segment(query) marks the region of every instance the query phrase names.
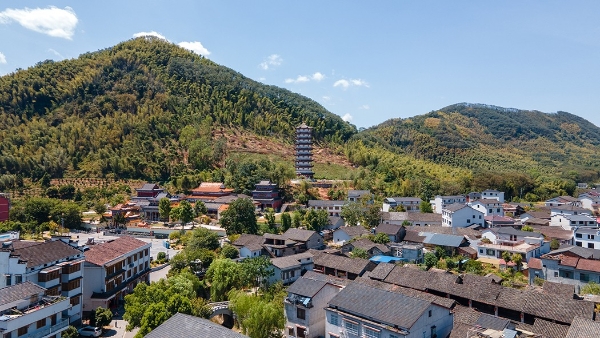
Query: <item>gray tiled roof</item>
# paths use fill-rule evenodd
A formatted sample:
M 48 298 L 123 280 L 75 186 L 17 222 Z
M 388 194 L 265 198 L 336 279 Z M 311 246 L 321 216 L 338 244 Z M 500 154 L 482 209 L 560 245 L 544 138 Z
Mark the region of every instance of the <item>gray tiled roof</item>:
M 516 235 L 517 236 L 528 237 L 543 238 L 544 236 L 540 233 L 523 231 L 517 230 L 509 226 L 505 227 L 502 227 L 490 229 L 490 231 L 500 234 Z
M 290 239 L 296 241 L 301 241 L 305 242 L 309 240 L 311 236 L 312 236 L 317 232 L 310 230 L 301 229 L 295 228 L 289 228 L 283 235 L 285 238 Z
M 427 237 L 423 243 L 442 246 L 453 247 L 459 247 L 465 239 L 464 236 L 460 236 L 443 234 L 432 234 L 431 236 L 427 235 Z M 423 234 L 425 233 L 421 233 L 421 235 Z
M 288 256 L 273 258 L 271 259 L 271 263 L 275 266 L 280 269 L 287 269 L 295 266 L 299 266 L 303 263 L 300 262 L 301 259 L 312 258 L 313 256 L 310 252 L 302 253 Z
M 322 280 L 318 280 L 302 277 L 301 277 L 292 284 L 287 289 L 288 293 L 296 294 L 302 296 L 311 298 L 315 296 L 327 283 L 326 281 Z
M 566 337 L 570 326 L 555 323 L 538 318 L 536 318 L 532 327 L 533 333 L 542 335 L 543 337 L 554 338 L 561 338 Z M 598 330 L 597 332 L 594 337 L 598 337 Z
M 247 338 L 247 336 L 241 334 L 226 328 L 209 320 L 202 318 L 184 314 L 177 313 L 171 317 L 145 336 L 147 338 L 163 338 L 176 337 L 180 338 L 195 337 L 226 338 Z
M 329 303 L 329 308 L 335 308 L 341 311 L 369 319 L 378 322 L 392 326 L 396 325 L 402 328 L 410 329 L 414 324 L 429 307 L 431 302 L 411 297 L 398 293 L 384 290 L 365 285 L 356 282 L 350 284 L 340 291 Z
M 510 323 L 510 320 L 493 316 L 488 314 L 481 314 L 475 323 L 475 324 L 484 328 L 500 331 L 504 330 Z
M 345 226 L 337 229 L 336 231 L 342 231 L 346 233 L 347 235 L 351 237 L 360 236 L 364 234 L 368 234 L 370 232 L 361 226 Z
M 340 206 L 344 205 L 347 201 L 333 200 L 309 200 L 308 203 L 308 207 L 329 207 Z
M 380 224 L 376 229 L 377 234 L 378 233 L 383 233 L 389 235 L 395 235 L 402 229 L 402 225 L 390 224 Z
M 241 248 L 241 247 L 245 247 L 252 251 L 260 250 L 263 248 L 264 238 L 264 237 L 258 235 L 248 234 L 243 234 L 236 240 L 231 244 L 235 246 Z
M 29 299 L 32 295 L 37 294 L 44 293 L 46 289 L 33 283 L 27 280 L 26 282 L 2 288 L 0 288 L 0 305 L 5 305 L 20 300 Z
M 582 258 L 591 259 L 589 258 L 596 259 L 600 259 L 600 250 L 587 248 L 576 246 L 568 246 L 566 247 L 562 247 L 547 254 L 547 255 L 552 256 L 563 253 L 569 252 L 573 254 Z
M 46 264 L 50 264 L 71 257 L 77 256 L 82 254 L 81 251 L 60 240 L 55 240 L 51 241 L 41 242 L 17 241 L 13 241 L 14 250 L 11 254 L 20 256 L 20 259 L 27 261 L 27 267 L 33 267 Z
M 452 204 L 445 207 L 444 210 L 452 212 L 455 212 L 464 208 L 468 207 L 470 208 L 469 206 L 465 204 L 455 203 L 456 204 Z
M 322 266 L 336 269 L 359 275 L 362 273 L 372 264 L 369 260 L 360 258 L 352 258 L 330 254 L 322 254 L 314 257 L 314 264 Z
M 599 336 L 600 330 L 600 322 L 594 321 L 590 319 L 586 318 L 579 317 L 575 317 L 572 322 L 570 327 L 566 335 L 566 338 L 595 338 Z
M 369 273 L 369 277 L 378 280 L 384 280 L 393 269 L 395 266 L 395 264 L 383 262 L 381 262 L 374 268 L 372 272 Z

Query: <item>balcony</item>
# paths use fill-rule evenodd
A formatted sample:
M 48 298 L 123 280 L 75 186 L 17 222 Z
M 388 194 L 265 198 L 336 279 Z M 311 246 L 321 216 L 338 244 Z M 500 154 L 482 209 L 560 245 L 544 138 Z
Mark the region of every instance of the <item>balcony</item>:
M 65 318 L 56 324 L 49 327 L 40 329 L 33 332 L 29 332 L 27 336 L 27 337 L 34 338 L 42 338 L 52 336 L 65 329 L 69 326 L 69 319 Z
M 61 312 L 67 310 L 71 307 L 69 299 L 64 297 L 56 296 L 54 297 L 44 297 L 39 301 L 32 303 L 26 308 L 19 309 L 13 308 L 2 312 L 0 316 L 0 330 L 7 332 L 13 331 L 23 326 L 33 323 Z

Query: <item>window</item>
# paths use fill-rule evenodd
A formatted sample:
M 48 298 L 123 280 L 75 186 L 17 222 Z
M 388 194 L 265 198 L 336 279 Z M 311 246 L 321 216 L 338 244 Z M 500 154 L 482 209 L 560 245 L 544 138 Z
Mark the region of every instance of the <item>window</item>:
M 5 275 L 6 281 L 6 286 L 10 286 L 11 284 L 11 275 Z
M 432 310 L 429 310 L 428 313 L 428 317 L 432 317 Z
M 28 326 L 23 326 L 18 329 L 18 336 L 22 336 L 27 334 L 28 332 Z
M 359 327 L 357 323 L 353 323 L 348 321 L 345 322 L 345 327 L 347 331 L 348 334 L 359 335 Z
M 482 254 L 484 253 L 484 249 L 479 249 L 479 253 Z
M 15 284 L 23 283 L 22 282 L 22 275 L 15 275 Z
M 291 336 L 295 336 L 295 332 L 293 327 L 288 327 L 288 335 Z
M 297 308 L 297 318 L 300 319 L 305 319 L 305 309 L 299 308 Z
M 469 219 L 467 219 L 467 224 L 470 224 L 471 222 L 471 220 Z
M 559 275 L 558 271 L 555 271 L 554 273 L 554 277 L 558 277 Z
M 38 320 L 36 324 L 36 328 L 39 329 L 45 326 L 46 324 L 46 320 L 45 318 L 43 319 Z
M 70 298 L 70 304 L 73 306 L 75 306 L 79 304 L 80 302 L 80 296 L 78 296 Z
M 573 273 L 572 271 L 560 270 L 559 271 L 559 277 L 570 279 L 573 279 Z
M 588 248 L 590 248 L 594 249 L 594 243 L 588 243 Z
M 436 327 L 437 326 L 432 326 L 431 329 L 431 338 L 437 338 Z
M 378 330 L 373 329 L 365 327 L 365 338 L 380 338 L 380 331 Z
M 580 246 L 582 246 L 582 242 L 581 241 L 577 241 L 575 242 L 576 246 L 582 247 Z
M 495 256 L 496 253 L 494 249 L 486 249 L 486 255 L 491 256 Z
M 298 327 L 297 330 L 297 337 L 302 338 L 306 338 L 306 328 L 300 327 Z
M 339 325 L 338 316 L 337 314 L 332 313 L 330 316 L 330 324 L 337 326 Z
M 589 237 L 588 235 L 589 239 L 594 240 L 595 239 L 595 235 L 589 235 Z
M 588 282 L 590 280 L 589 275 L 589 274 L 584 273 L 580 273 L 580 281 Z
M 582 238 L 582 234 L 578 233 L 576 233 L 575 237 L 578 238 Z

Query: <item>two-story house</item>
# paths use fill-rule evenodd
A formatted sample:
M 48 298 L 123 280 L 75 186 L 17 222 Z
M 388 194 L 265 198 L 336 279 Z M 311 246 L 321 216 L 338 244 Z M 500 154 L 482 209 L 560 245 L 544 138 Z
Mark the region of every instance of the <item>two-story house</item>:
M 69 318 L 65 314 L 71 306 L 69 298 L 58 295 L 53 296 L 47 295 L 45 288 L 28 281 L 17 284 L 0 288 L 0 331 L 4 338 L 28 337 L 37 338 L 46 338 L 55 337 L 60 338 L 61 332 L 67 329 L 69 325 Z
M 326 210 L 329 216 L 335 216 L 340 217 L 342 208 L 347 201 L 333 200 L 308 200 L 308 207 L 315 210 Z
M 550 207 L 550 216 L 553 216 L 558 214 L 563 215 L 592 215 L 591 211 L 585 208 L 577 206 L 571 205 L 558 205 L 560 206 L 556 206 Z
M 132 292 L 135 286 L 142 282 L 149 283 L 150 261 L 150 250 L 151 244 L 129 236 L 123 236 L 116 239 L 101 243 L 88 245 L 89 249 L 84 252 L 85 256 L 83 286 L 83 312 L 94 311 L 97 307 L 110 308 L 122 302 L 126 294 Z
M 324 247 L 323 238 L 320 234 L 312 230 L 301 229 L 297 228 L 290 228 L 282 235 L 286 238 L 303 244 L 306 249 L 320 249 Z
M 339 278 L 353 280 L 361 276 L 368 271 L 371 271 L 375 268 L 376 264 L 366 259 L 358 258 L 351 258 L 344 256 L 325 253 L 319 253 L 313 257 L 314 265 L 313 271 L 327 275 L 333 276 Z
M 280 281 L 285 285 L 295 282 L 299 278 L 306 272 L 312 270 L 314 266 L 313 259 L 313 254 L 309 252 L 302 253 L 283 257 L 271 258 L 271 263 L 273 270 L 273 274 L 269 280 L 269 285 Z
M 587 209 L 591 211 L 597 211 L 600 207 L 600 192 L 596 191 L 597 190 L 593 190 L 579 195 L 578 198 L 580 200 L 581 204 L 582 207 Z
M 437 195 L 430 202 L 432 206 L 434 213 L 441 214 L 443 209 L 450 205 L 455 204 L 466 204 L 466 196 L 459 195 L 455 196 L 443 196 Z
M 350 283 L 329 301 L 328 305 L 325 309 L 326 315 L 326 332 L 332 337 L 356 338 L 361 337 L 426 338 L 447 337 L 451 332 L 453 325 L 453 314 L 452 310 L 455 305 L 454 300 L 399 287 L 391 288 L 384 283 L 375 281 L 362 281 Z
M 240 237 L 231 244 L 239 250 L 239 256 L 242 258 L 248 258 L 257 257 L 262 255 L 266 253 L 263 245 L 265 238 L 262 236 L 251 234 L 241 234 Z
M 600 229 L 595 227 L 576 227 L 573 231 L 574 243 L 576 246 L 593 249 L 600 249 Z
M 333 232 L 333 242 L 337 245 L 342 245 L 346 242 L 352 239 L 357 238 L 370 233 L 370 232 L 361 226 L 345 226 L 337 229 Z
M 451 205 L 446 206 L 442 211 L 442 226 L 449 227 L 467 227 L 476 224 L 482 227 L 485 225 L 484 213 L 470 206 L 463 204 L 456 203 Z
M 441 226 L 443 218 L 441 213 L 432 213 L 410 212 L 382 212 L 381 215 L 383 224 L 407 225 L 414 226 Z
M 499 201 L 501 203 L 505 203 L 504 192 L 499 191 L 494 189 L 488 189 L 481 192 L 481 198 L 484 199 L 495 199 Z
M 390 249 L 385 245 L 372 242 L 369 238 L 362 238 L 357 240 L 345 243 L 341 249 L 342 254 L 350 255 L 353 250 L 359 248 L 357 249 L 362 249 L 366 251 L 369 258 L 374 256 L 385 255 L 390 255 Z
M 545 201 L 545 206 L 550 207 L 558 206 L 563 205 L 571 205 L 581 207 L 581 203 L 578 199 L 571 196 L 559 196 Z
M 588 215 L 584 214 L 573 215 L 563 214 L 556 214 L 552 216 L 551 215 L 550 226 L 555 226 L 560 227 L 566 230 L 572 230 L 578 227 L 597 227 L 598 225 L 597 219 Z
M 495 199 L 480 199 L 467 204 L 472 207 L 472 208 L 481 212 L 486 216 L 504 216 L 504 210 L 501 202 Z
M 347 199 L 350 202 L 356 202 L 356 203 L 364 201 L 367 203 L 371 202 L 373 198 L 373 194 L 368 190 L 354 190 L 350 189 L 352 190 L 348 190 L 348 194 Z
M 521 231 L 510 227 L 495 228 L 487 229 L 482 232 L 482 241 L 476 244 L 478 252 L 477 257 L 501 259 L 503 251 L 512 254 L 520 254 L 526 263 L 532 258 L 538 257 L 550 251 L 549 242 L 544 241 L 544 237 L 541 233 Z
M 327 303 L 350 281 L 335 278 L 313 272 L 309 272 L 289 286 L 287 290 L 288 294 L 284 301 L 284 311 L 286 319 L 285 330 L 285 338 L 301 338 L 326 337 L 325 310 Z
M 421 199 L 417 197 L 388 197 L 383 200 L 382 210 L 383 212 L 398 211 L 397 208 L 401 207 L 407 212 L 420 212 L 420 207 Z
M 379 225 L 375 230 L 375 234 L 383 233 L 387 235 L 391 242 L 400 242 L 404 237 L 406 233 L 406 229 L 404 226 L 395 224 L 388 224 L 384 223 Z

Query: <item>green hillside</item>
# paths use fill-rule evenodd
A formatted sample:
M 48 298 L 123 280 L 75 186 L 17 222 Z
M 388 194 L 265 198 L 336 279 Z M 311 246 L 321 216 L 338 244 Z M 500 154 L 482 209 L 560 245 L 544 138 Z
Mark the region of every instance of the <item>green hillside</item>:
M 46 61 L 0 78 L 0 138 L 0 174 L 29 177 L 35 181 L 47 173 L 52 177 L 64 176 L 134 178 L 163 181 L 182 172 L 209 169 L 222 162 L 225 155 L 223 140 L 213 138 L 212 133 L 220 127 L 245 129 L 255 134 L 293 141 L 294 127 L 303 121 L 314 127 L 314 136 L 319 142 L 341 144 L 356 133 L 356 129 L 312 100 L 278 87 L 264 85 L 168 42 L 152 38 L 137 38 L 100 51 L 84 54 L 76 59 L 58 62 Z

